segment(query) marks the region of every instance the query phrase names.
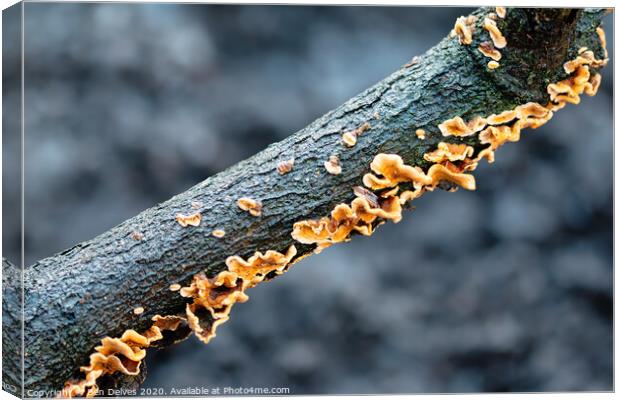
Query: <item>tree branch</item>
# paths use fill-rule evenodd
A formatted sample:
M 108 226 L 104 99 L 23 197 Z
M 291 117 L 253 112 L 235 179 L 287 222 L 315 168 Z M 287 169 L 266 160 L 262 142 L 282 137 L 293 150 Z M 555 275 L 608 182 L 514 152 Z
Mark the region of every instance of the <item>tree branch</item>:
M 297 249 L 296 259 L 312 252 L 316 246 L 297 242 L 290 236 L 295 222 L 328 216 L 337 204 L 351 203 L 355 197 L 351 188 L 361 185 L 363 175 L 369 172 L 369 164 L 378 153 L 398 153 L 406 163 L 426 171 L 433 163 L 424 159 L 424 155 L 436 149 L 439 142 L 466 144 L 479 153 L 484 147 L 477 134 L 464 137 L 443 137 L 437 125 L 458 115 L 467 121 L 475 117 L 501 113 L 528 102 L 549 103 L 547 85 L 566 78 L 563 63 L 576 57 L 580 48 L 587 47 L 600 59 L 605 57 L 596 30 L 605 11 L 601 10 L 533 9 L 509 9 L 505 19 L 497 18 L 497 25 L 507 40 L 498 69 L 487 69 L 488 58 L 477 50 L 479 43 L 490 40 L 482 21 L 494 9 L 482 8 L 474 12 L 473 43 L 463 46 L 455 37 L 449 37 L 375 85 L 286 139 L 123 223 L 97 237 L 36 263 L 25 270 L 24 290 L 25 366 L 25 388 L 32 390 L 59 390 L 69 378 L 83 378 L 78 367 L 88 365 L 90 355 L 104 336 L 119 337 L 127 330 L 146 331 L 153 323 L 151 318 L 156 315 L 184 315 L 188 299 L 168 289 L 173 282 L 188 287 L 196 274 L 203 272 L 212 277 L 227 269 L 225 259 L 236 254 L 246 259 L 256 251 L 275 250 L 284 253 L 293 244 Z M 20 333 L 19 298 L 5 278 L 3 282 L 5 298 L 3 303 L 5 350 L 16 351 Z M 262 213 L 257 218 L 238 208 L 235 202 L 243 196 L 262 201 Z M 5 363 L 4 382 L 20 387 L 21 374 L 18 363 Z M 341 134 L 367 124 L 371 127 L 358 136 L 355 147 L 342 146 Z M 178 213 L 189 214 L 198 211 L 203 215 L 200 225 L 183 227 L 174 219 Z M 323 166 L 332 154 L 339 157 L 343 173 L 331 176 Z M 275 170 L 278 162 L 295 158 L 293 170 L 282 176 Z M 120 374 L 114 374 L 111 385 L 129 385 Z M 210 234 L 218 228 L 227 232 L 222 239 Z M 419 139 L 415 133 L 419 129 L 425 130 L 425 139 Z M 143 306 L 144 313 L 137 315 L 132 310 Z

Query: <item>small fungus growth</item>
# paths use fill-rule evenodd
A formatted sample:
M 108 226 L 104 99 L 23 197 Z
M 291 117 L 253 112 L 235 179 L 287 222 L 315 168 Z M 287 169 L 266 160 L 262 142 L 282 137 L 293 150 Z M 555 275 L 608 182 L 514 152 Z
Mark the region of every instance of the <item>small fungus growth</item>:
M 324 163 L 324 166 L 328 173 L 333 175 L 337 175 L 341 174 L 342 170 L 340 162 L 338 156 L 333 155 L 329 157 L 329 160 Z
M 500 60 L 502 56 L 500 52 L 496 49 L 495 48 L 491 42 L 486 41 L 481 43 L 478 47 L 478 50 L 486 57 L 490 58 L 494 61 L 498 61 Z
M 417 129 L 415 132 L 417 138 L 421 140 L 424 140 L 425 138 L 425 131 L 422 129 Z
M 243 197 L 237 200 L 237 204 L 240 209 L 249 213 L 253 216 L 257 217 L 261 215 L 262 211 L 262 203 L 259 201 L 247 197 Z
M 459 17 L 456 21 L 453 29 L 451 32 L 451 36 L 457 36 L 460 44 L 467 45 L 472 44 L 473 34 L 473 25 L 475 21 L 475 17 L 470 15 L 467 18 L 463 16 Z
M 342 142 L 348 147 L 354 147 L 357 142 L 357 136 L 355 135 L 351 132 L 345 132 L 342 136 Z
M 506 15 L 506 8 L 501 6 L 497 6 L 499 7 L 495 7 L 495 12 L 498 17 L 504 19 Z
M 181 285 L 177 283 L 176 283 L 169 285 L 169 290 L 174 292 L 175 291 L 179 291 L 181 289 Z
M 496 61 L 490 61 L 487 63 L 487 67 L 492 70 L 493 70 L 499 67 L 501 65 Z
M 483 24 L 484 28 L 488 31 L 494 45 L 498 49 L 503 49 L 507 44 L 506 38 L 502 34 L 497 25 L 496 21 L 490 18 L 486 17 Z
M 363 134 L 363 133 L 371 128 L 370 122 L 366 122 L 357 128 L 347 132 L 343 133 L 342 137 L 342 141 L 345 146 L 350 147 L 354 147 L 357 142 L 357 137 Z M 379 115 L 375 113 L 375 117 L 377 120 L 376 116 Z
M 179 214 L 176 215 L 176 220 L 182 227 L 193 226 L 200 226 L 202 215 L 198 212 L 195 213 L 190 215 Z
M 285 175 L 286 174 L 292 170 L 294 165 L 294 158 L 282 161 L 278 163 L 276 168 L 278 173 L 281 175 Z
M 142 307 L 138 307 L 134 309 L 133 312 L 135 315 L 139 315 L 143 313 L 144 312 L 144 308 Z
M 217 238 L 221 238 L 225 236 L 225 231 L 221 229 L 217 229 L 212 231 L 212 236 L 213 236 Z
M 144 239 L 144 235 L 140 232 L 138 231 L 134 231 L 131 233 L 131 237 L 133 240 L 140 241 Z

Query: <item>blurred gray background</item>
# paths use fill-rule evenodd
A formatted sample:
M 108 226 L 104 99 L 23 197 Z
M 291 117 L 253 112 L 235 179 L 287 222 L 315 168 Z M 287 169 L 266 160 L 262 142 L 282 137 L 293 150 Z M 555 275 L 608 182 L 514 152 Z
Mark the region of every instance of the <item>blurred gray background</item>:
M 219 328 L 217 338 L 206 347 L 194 339 L 149 355 L 146 387 L 289 387 L 293 394 L 612 390 L 612 66 L 611 60 L 598 95 L 561 111 L 543 129 L 524 131 L 521 142 L 502 147 L 494 165 L 483 165 L 477 172 L 477 192 L 432 193 L 415 202 L 418 208 L 400 223 L 383 225 L 371 239 L 361 237 L 298 263 L 286 275 L 249 291 L 251 302 L 235 306 L 230 322 Z M 444 8 L 158 5 L 30 3 L 25 4 L 26 165 L 26 265 L 99 234 L 144 209 L 162 201 L 287 136 L 374 83 L 439 41 L 468 9 Z M 19 226 L 4 231 L 4 254 L 12 259 L 19 250 Z M 19 126 L 5 124 L 5 140 L 18 140 Z M 605 18 L 609 51 L 613 49 L 612 17 Z M 19 197 L 5 192 L 5 214 Z M 17 44 L 5 50 L 5 57 L 20 57 Z M 19 70 L 5 70 L 4 81 L 18 78 Z M 4 99 L 16 99 L 20 92 L 8 90 Z M 19 155 L 4 151 L 7 163 Z

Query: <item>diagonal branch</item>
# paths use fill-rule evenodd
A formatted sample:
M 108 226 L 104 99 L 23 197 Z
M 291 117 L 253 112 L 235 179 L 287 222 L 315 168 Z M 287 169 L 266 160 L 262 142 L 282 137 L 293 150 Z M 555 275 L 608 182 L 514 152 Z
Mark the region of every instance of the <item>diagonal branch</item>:
M 596 87 L 596 69 L 604 65 L 605 51 L 597 32 L 604 10 L 550 9 L 509 9 L 504 19 L 494 14 L 490 22 L 507 41 L 505 48 L 496 42 L 486 19 L 495 9 L 479 8 L 455 33 L 369 89 L 284 140 L 94 238 L 39 262 L 25 269 L 25 390 L 59 390 L 69 378 L 82 387 L 74 395 L 101 385 L 131 386 L 131 380 L 119 372 L 84 383 L 84 372 L 98 371 L 89 357 L 104 337 L 120 338 L 130 330 L 139 331 L 147 344 L 139 345 L 129 339 L 117 340 L 134 345 L 135 353 L 151 345 L 167 345 L 188 334 L 189 328 L 166 331 L 162 325 L 153 330 L 155 316 L 180 316 L 206 342 L 214 335 L 215 326 L 227 319 L 232 303 L 246 300 L 245 289 L 283 272 L 291 263 L 312 252 L 356 233 L 369 234 L 383 219 L 400 220 L 400 202 L 437 188 L 452 190 L 458 185 L 473 189 L 469 173 L 483 156 L 490 158 L 494 149 L 506 141 L 516 141 L 522 128 L 538 126 L 582 92 L 594 94 Z M 18 349 L 19 332 L 18 297 L 8 295 L 3 303 L 5 348 Z M 5 366 L 4 382 L 20 387 L 20 372 L 14 362 Z M 493 70 L 480 46 L 501 52 L 500 67 Z M 117 352 L 120 367 L 133 374 L 140 365 Z M 241 209 L 236 202 L 243 197 L 260 201 L 261 207 L 245 206 L 257 216 Z M 509 122 L 492 124 L 488 116 L 515 111 Z M 578 58 L 581 49 L 584 60 L 567 73 L 564 62 Z M 294 158 L 291 172 L 279 174 L 278 164 Z M 375 158 L 380 153 L 399 155 L 406 165 L 394 166 L 394 157 Z M 364 183 L 374 192 L 358 188 L 359 202 L 351 189 Z M 471 44 L 461 44 L 464 32 L 473 34 Z M 310 227 L 306 234 L 291 235 L 295 223 L 299 230 Z M 199 211 L 201 218 L 176 219 L 177 214 L 189 216 Z M 362 180 L 374 158 L 373 176 Z M 341 218 L 329 214 L 336 208 L 346 215 Z M 186 287 L 180 293 L 169 289 L 175 285 Z M 224 230 L 224 237 L 213 236 L 213 230 Z M 548 85 L 563 82 L 554 92 Z M 249 257 L 272 249 L 274 253 Z M 335 230 L 344 235 L 337 241 Z M 523 105 L 536 102 L 539 108 Z M 92 367 L 80 373 L 80 366 Z

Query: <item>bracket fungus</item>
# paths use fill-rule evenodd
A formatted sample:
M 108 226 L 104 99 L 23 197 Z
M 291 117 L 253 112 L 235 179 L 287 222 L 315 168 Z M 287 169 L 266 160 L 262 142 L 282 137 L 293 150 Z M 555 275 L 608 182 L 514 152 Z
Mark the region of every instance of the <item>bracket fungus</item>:
M 464 45 L 468 45 L 472 43 L 473 35 L 473 25 L 475 21 L 475 16 L 471 16 L 466 17 L 462 16 L 458 18 L 455 22 L 454 28 L 451 32 L 451 36 L 457 36 L 460 43 Z
M 495 6 L 495 12 L 498 17 L 503 19 L 504 17 L 505 19 L 506 13 L 507 11 L 505 7 L 501 6 L 497 6 L 496 8 Z
M 441 163 L 445 161 L 461 161 L 472 156 L 474 152 L 474 148 L 465 144 L 455 144 L 443 142 L 439 142 L 436 150 L 428 153 L 424 154 L 424 160 L 436 163 Z
M 424 173 L 420 167 L 413 167 L 405 164 L 400 156 L 393 154 L 378 154 L 373 160 L 370 165 L 371 170 L 382 177 L 369 173 L 365 174 L 363 178 L 363 182 L 365 186 L 373 190 L 391 188 L 402 182 L 411 182 L 414 186 L 418 186 L 430 183 L 428 178 Z
M 262 204 L 261 202 L 248 197 L 243 197 L 237 200 L 237 204 L 240 209 L 247 212 L 251 215 L 257 217 L 261 215 L 262 211 Z
M 507 45 L 507 41 L 497 26 L 496 21 L 488 17 L 485 17 L 483 26 L 489 33 L 494 45 L 498 49 L 502 49 Z
M 371 203 L 365 196 L 354 198 L 351 205 L 339 204 L 332 210 L 330 217 L 324 217 L 318 220 L 307 220 L 296 222 L 293 226 L 292 237 L 300 243 L 309 244 L 316 244 L 315 253 L 319 253 L 324 249 L 336 243 L 348 241 L 352 232 L 356 232 L 366 236 L 372 235 L 373 229 L 373 222 L 378 218 L 389 219 L 395 222 L 399 222 L 401 218 L 401 206 L 397 196 L 391 196 L 380 201 L 376 198 L 377 206 Z
M 501 52 L 500 52 L 496 49 L 495 48 L 491 42 L 486 41 L 481 43 L 478 47 L 478 50 L 486 57 L 490 58 L 494 61 L 498 61 L 502 58 Z
M 182 227 L 193 226 L 199 226 L 201 222 L 202 217 L 200 213 L 196 211 L 196 213 L 188 215 L 185 215 L 180 213 L 175 216 L 176 220 Z
M 474 118 L 467 123 L 459 116 L 449 119 L 445 121 L 438 125 L 438 127 L 442 133 L 443 136 L 454 136 L 461 137 L 474 135 L 477 131 L 478 132 L 484 128 L 486 124 L 486 119 L 478 116 Z
M 424 140 L 425 138 L 425 134 L 426 134 L 424 130 L 422 129 L 417 129 L 415 132 L 417 138 L 421 140 Z

